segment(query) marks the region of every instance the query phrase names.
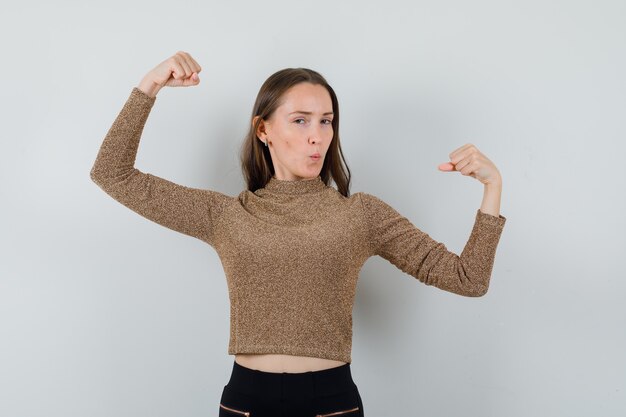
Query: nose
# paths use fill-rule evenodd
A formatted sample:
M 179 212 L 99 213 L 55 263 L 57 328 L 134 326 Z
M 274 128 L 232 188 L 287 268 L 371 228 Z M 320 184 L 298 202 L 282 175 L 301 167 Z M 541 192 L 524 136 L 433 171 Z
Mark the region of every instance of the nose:
M 314 144 L 318 144 L 321 142 L 322 134 L 322 126 L 318 126 L 313 128 L 312 128 L 309 135 L 309 142 Z

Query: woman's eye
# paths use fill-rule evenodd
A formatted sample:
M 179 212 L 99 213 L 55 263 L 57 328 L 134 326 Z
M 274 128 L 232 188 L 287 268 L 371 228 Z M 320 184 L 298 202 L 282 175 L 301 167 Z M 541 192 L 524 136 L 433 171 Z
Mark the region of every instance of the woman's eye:
M 294 120 L 294 123 L 298 124 L 302 124 L 301 121 L 304 122 L 306 120 L 301 118 L 299 119 Z M 324 119 L 323 122 L 325 123 L 322 123 L 328 125 L 332 124 L 332 120 L 328 119 Z

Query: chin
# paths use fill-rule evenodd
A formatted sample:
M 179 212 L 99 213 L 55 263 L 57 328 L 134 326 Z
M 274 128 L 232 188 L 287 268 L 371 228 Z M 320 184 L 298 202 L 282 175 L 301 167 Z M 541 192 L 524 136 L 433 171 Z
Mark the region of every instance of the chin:
M 302 178 L 307 179 L 312 179 L 320 175 L 320 173 L 321 171 L 314 172 L 316 171 L 311 171 L 308 173 L 303 173 L 302 175 L 298 175 Z

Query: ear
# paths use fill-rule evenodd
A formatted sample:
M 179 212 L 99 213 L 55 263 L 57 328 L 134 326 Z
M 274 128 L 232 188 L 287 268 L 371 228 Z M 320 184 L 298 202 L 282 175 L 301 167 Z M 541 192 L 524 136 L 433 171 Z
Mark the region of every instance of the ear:
M 267 140 L 266 135 L 267 137 L 266 126 L 266 121 L 265 121 L 261 119 L 258 127 L 257 128 L 255 133 L 258 138 L 262 140 Z M 260 119 L 260 116 L 255 116 L 252 120 L 252 125 L 254 129 L 255 122 L 259 119 Z

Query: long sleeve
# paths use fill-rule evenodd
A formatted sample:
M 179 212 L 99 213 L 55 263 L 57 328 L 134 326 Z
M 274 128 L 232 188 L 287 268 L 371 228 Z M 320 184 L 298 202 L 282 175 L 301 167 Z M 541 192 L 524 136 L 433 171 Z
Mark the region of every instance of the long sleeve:
M 148 116 L 157 97 L 149 96 L 135 86 L 129 97 L 105 137 L 90 173 L 91 179 L 105 192 L 120 203 L 146 218 L 168 228 L 199 239 L 213 246 L 214 242 L 213 226 L 218 206 L 231 197 L 219 192 L 205 189 L 192 188 L 177 184 L 149 173 L 144 173 L 134 167 L 137 152 L 141 135 Z
M 371 253 L 382 257 L 404 272 L 416 278 L 427 285 L 431 285 L 446 291 L 464 296 L 475 297 L 484 295 L 488 289 L 497 246 L 506 220 L 503 216 L 495 216 L 484 213 L 478 209 L 470 236 L 460 256 L 448 250 L 444 244 L 436 241 L 419 229 L 389 205 L 377 197 L 360 191 L 359 195 L 363 205 L 365 220 L 368 229 Z

